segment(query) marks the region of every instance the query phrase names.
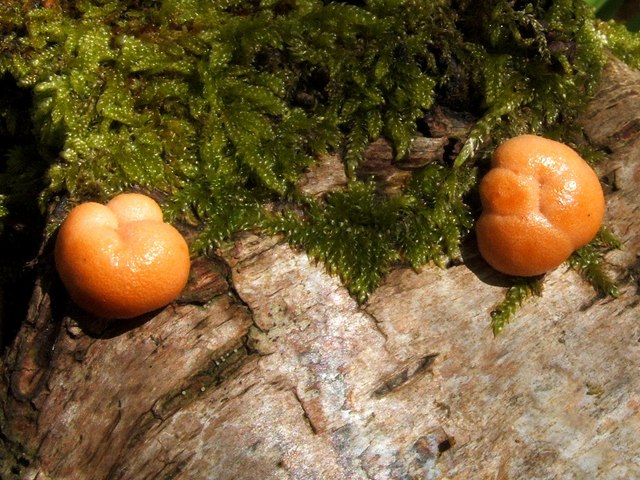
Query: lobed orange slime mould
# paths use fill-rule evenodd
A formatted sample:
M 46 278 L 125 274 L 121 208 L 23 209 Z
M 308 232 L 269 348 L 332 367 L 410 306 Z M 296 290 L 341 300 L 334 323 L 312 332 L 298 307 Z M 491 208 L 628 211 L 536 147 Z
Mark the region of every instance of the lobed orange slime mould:
M 83 309 L 97 316 L 112 319 L 132 318 L 165 306 L 179 296 L 188 281 L 190 262 L 188 246 L 181 234 L 172 226 L 164 222 L 161 209 L 153 199 L 142 194 L 128 193 L 116 196 L 106 205 L 93 202 L 83 203 L 72 209 L 60 228 L 55 245 L 55 263 L 61 279 L 73 301 Z
M 604 194 L 596 173 L 573 149 L 559 142 L 532 135 L 522 135 L 506 141 L 496 149 L 492 158 L 492 168 L 480 182 L 480 195 L 483 211 L 476 225 L 477 240 L 480 253 L 493 268 L 508 275 L 521 276 L 533 276 L 542 274 L 559 266 L 577 249 L 589 243 L 596 235 L 602 223 L 605 209 Z

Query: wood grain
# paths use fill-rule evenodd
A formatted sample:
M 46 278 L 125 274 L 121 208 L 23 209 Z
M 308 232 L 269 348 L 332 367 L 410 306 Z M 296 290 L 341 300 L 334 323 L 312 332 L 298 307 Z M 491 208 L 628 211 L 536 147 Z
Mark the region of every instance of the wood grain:
M 638 294 L 640 155 L 640 74 L 612 60 L 599 92 L 582 119 L 589 142 L 611 151 L 610 160 L 598 167 L 608 185 L 607 224 L 624 240 L 625 250 L 609 253 L 612 272 L 619 279 L 622 295 L 618 300 L 601 298 L 576 274 L 563 266 L 545 277 L 543 295 L 526 304 L 516 320 L 494 339 L 488 314 L 504 294 L 506 279 L 488 268 L 478 256 L 472 238 L 464 249 L 464 263 L 443 270 L 430 265 L 419 271 L 403 268 L 393 270 L 365 305 L 358 305 L 338 281 L 303 254 L 276 238 L 245 234 L 214 258 L 198 258 L 195 275 L 182 301 L 132 324 L 98 324 L 66 305 L 53 272 L 44 268 L 34 293 L 31 311 L 3 365 L 2 413 L 5 451 L 15 456 L 4 470 L 20 479 L 143 479 L 455 479 L 640 478 L 640 376 L 640 298 Z M 340 162 L 322 161 L 323 173 L 310 172 L 303 186 L 316 195 L 344 185 L 345 178 L 333 171 Z M 319 178 L 330 178 L 318 188 Z

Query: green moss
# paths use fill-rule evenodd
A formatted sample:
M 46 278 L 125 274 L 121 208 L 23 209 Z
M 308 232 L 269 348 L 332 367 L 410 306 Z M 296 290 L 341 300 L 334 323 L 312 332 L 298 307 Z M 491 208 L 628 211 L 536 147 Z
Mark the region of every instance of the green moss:
M 640 34 L 637 32 L 630 32 L 625 26 L 612 21 L 607 22 L 600 22 L 596 23 L 597 29 L 602 35 L 608 49 L 614 54 L 636 69 L 640 68 Z
M 594 89 L 604 61 L 606 37 L 582 0 L 494 1 L 448 0 L 372 0 L 353 2 L 306 0 L 167 0 L 156 2 L 93 0 L 59 3 L 64 7 L 24 9 L 19 0 L 0 4 L 0 24 L 6 33 L 0 41 L 0 73 L 29 95 L 29 113 L 38 150 L 30 161 L 44 166 L 37 181 L 24 184 L 20 192 L 0 185 L 0 218 L 9 214 L 20 194 L 39 199 L 43 206 L 55 195 L 64 194 L 75 200 L 102 199 L 132 187 L 165 192 L 169 216 L 197 222 L 201 231 L 194 248 L 207 249 L 229 239 L 236 231 L 252 229 L 282 232 L 337 273 L 359 299 L 364 299 L 394 262 L 401 261 L 417 267 L 429 261 L 442 265 L 455 256 L 472 224 L 471 210 L 465 203 L 475 184 L 475 163 L 483 158 L 478 153 L 505 137 L 524 132 L 563 132 Z M 406 188 L 390 199 L 353 175 L 368 143 L 381 135 L 392 141 L 396 160 L 405 156 L 418 129 L 418 122 L 435 104 L 467 112 L 479 119 L 454 163 L 450 158 L 416 172 Z M 295 188 L 300 175 L 324 152 L 341 152 L 351 183 L 345 191 L 332 193 L 324 200 L 305 199 Z M 9 118 L 17 112 L 13 106 L 0 111 L 0 118 Z M 6 163 L 1 174 L 14 176 Z
M 522 305 L 529 299 L 535 296 L 541 296 L 543 288 L 542 277 L 538 277 L 518 278 L 514 278 L 511 286 L 507 290 L 505 297 L 491 312 L 491 325 L 494 336 L 500 334 L 507 325 L 515 318 L 516 314 Z
M 593 12 L 584 2 L 532 2 L 518 10 L 505 3 L 490 9 L 474 23 L 497 26 L 481 32 L 482 40 L 472 45 L 472 56 L 483 96 L 483 115 L 476 124 L 457 161 L 460 165 L 476 153 L 477 147 L 487 140 L 497 141 L 522 133 L 541 133 L 570 125 L 596 87 L 599 74 L 604 64 L 603 44 L 594 27 Z
M 302 246 L 311 255 L 325 264 L 330 272 L 338 274 L 351 292 L 361 301 L 375 288 L 383 275 L 393 263 L 402 260 L 417 268 L 429 261 L 444 266 L 447 259 L 459 257 L 459 244 L 472 227 L 471 213 L 463 200 L 463 196 L 475 179 L 472 170 L 459 170 L 433 164 L 416 174 L 403 195 L 390 198 L 378 196 L 374 183 L 352 182 L 348 189 L 329 194 L 325 202 L 306 200 L 302 215 L 288 210 L 270 223 L 270 229 L 275 232 L 284 232 L 292 243 Z
M 613 249 L 618 249 L 622 247 L 620 240 L 607 228 L 603 227 L 592 242 L 573 253 L 569 260 L 569 265 L 583 275 L 601 295 L 614 297 L 616 298 L 620 295 L 618 287 L 606 271 L 604 260 L 604 255 Z

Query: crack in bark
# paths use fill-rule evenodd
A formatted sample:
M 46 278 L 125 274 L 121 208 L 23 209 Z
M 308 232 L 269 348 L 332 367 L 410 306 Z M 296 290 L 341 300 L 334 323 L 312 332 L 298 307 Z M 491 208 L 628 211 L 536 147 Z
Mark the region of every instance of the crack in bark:
M 224 273 L 228 288 L 228 292 L 234 303 L 241 307 L 245 311 L 250 319 L 253 327 L 258 329 L 259 331 L 263 331 L 256 322 L 254 310 L 248 302 L 244 300 L 235 285 L 235 284 L 229 263 L 225 260 L 222 260 L 227 267 Z M 249 346 L 250 342 L 248 340 L 249 335 L 248 333 L 243 336 L 243 342 L 248 354 L 261 354 L 257 351 L 255 351 Z
M 161 478 L 165 480 L 170 480 L 178 477 L 183 470 L 185 466 L 194 456 L 196 452 L 191 452 L 184 458 L 177 459 L 187 450 L 179 450 L 173 458 L 165 462 L 161 470 L 159 471 L 151 477 L 146 478 Z
M 244 343 L 240 343 L 216 358 L 212 358 L 207 366 L 187 380 L 180 388 L 156 400 L 149 411 L 145 412 L 162 423 L 178 411 L 182 410 L 189 404 L 201 397 L 205 392 L 213 387 L 218 387 L 234 372 L 241 368 L 251 357 Z
M 20 334 L 21 341 L 17 342 L 8 356 L 6 365 L 13 365 L 12 369 L 7 372 L 10 380 L 11 395 L 20 402 L 30 402 L 38 393 L 47 380 L 49 367 L 54 354 L 54 346 L 61 330 L 62 318 L 54 315 L 51 306 L 51 279 L 42 279 L 37 282 L 32 298 L 37 300 L 35 306 L 29 311 L 27 319 L 22 327 L 23 333 Z
M 383 322 L 378 319 L 375 314 L 368 310 L 366 306 L 364 307 L 360 307 L 360 311 L 366 316 L 370 318 L 374 327 L 378 331 L 385 341 L 385 348 L 388 341 L 388 336 L 386 332 L 382 329 L 381 325 Z
M 304 421 L 308 424 L 311 431 L 314 435 L 317 435 L 319 431 L 318 427 L 314 423 L 310 414 L 306 406 L 304 400 L 300 396 L 296 388 L 291 389 L 291 390 L 296 400 L 302 409 Z
M 214 255 L 204 255 L 193 259 L 191 263 L 189 281 L 179 298 L 174 302 L 179 305 L 205 305 L 221 295 L 227 294 L 228 288 L 229 266 L 221 257 Z
M 435 361 L 439 354 L 440 353 L 431 353 L 423 356 L 399 372 L 384 381 L 382 385 L 372 392 L 372 397 L 382 397 L 402 387 L 423 373 L 426 373 Z
M 376 331 L 381 335 L 384 340 L 383 347 L 384 351 L 388 353 L 391 358 L 393 358 L 397 355 L 389 348 L 389 337 L 382 327 L 383 321 L 379 320 L 374 313 L 369 310 L 366 306 L 362 306 L 364 307 L 360 307 L 360 311 L 370 319 Z

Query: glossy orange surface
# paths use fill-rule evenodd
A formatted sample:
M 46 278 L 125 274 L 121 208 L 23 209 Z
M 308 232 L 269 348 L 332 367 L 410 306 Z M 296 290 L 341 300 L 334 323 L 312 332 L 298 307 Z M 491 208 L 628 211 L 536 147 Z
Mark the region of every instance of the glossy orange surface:
M 495 150 L 492 160 L 492 168 L 485 176 L 480 185 L 480 194 L 483 210 L 476 226 L 478 245 L 481 255 L 493 268 L 507 274 L 517 276 L 532 276 L 542 274 L 560 265 L 577 249 L 589 243 L 596 235 L 602 223 L 605 207 L 604 195 L 598 177 L 591 167 L 571 148 L 559 142 L 532 135 L 524 135 L 508 140 Z
M 188 279 L 190 264 L 188 247 L 182 235 L 172 226 L 164 222 L 161 209 L 153 199 L 141 194 L 122 194 L 115 197 L 106 205 L 90 202 L 79 205 L 70 212 L 60 228 L 55 244 L 55 263 L 60 276 L 71 297 L 81 308 L 95 315 L 106 318 L 132 318 L 165 306 L 179 296 Z

